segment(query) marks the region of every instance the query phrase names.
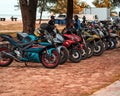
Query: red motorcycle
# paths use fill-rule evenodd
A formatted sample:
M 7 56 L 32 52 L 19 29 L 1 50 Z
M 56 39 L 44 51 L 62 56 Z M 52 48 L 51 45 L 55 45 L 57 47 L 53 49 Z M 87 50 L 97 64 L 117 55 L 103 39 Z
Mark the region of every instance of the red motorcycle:
M 64 37 L 65 38 L 73 41 L 76 42 L 74 47 L 76 48 L 74 49 L 78 49 L 81 53 L 82 58 L 81 56 L 81 58 L 82 60 L 87 58 L 88 56 L 88 51 L 84 43 L 83 42 L 82 38 L 74 33 L 73 34 L 74 30 L 65 30 L 65 28 L 62 32 Z M 65 32 L 66 31 L 68 32 Z
M 78 42 L 75 40 L 73 35 L 69 34 L 63 34 L 63 36 L 65 40 L 63 43 L 63 44 L 69 51 L 69 60 L 76 63 L 77 63 L 78 61 L 79 63 L 82 58 L 81 52 L 79 51 L 78 46 Z M 78 39 L 80 38 L 75 37 Z

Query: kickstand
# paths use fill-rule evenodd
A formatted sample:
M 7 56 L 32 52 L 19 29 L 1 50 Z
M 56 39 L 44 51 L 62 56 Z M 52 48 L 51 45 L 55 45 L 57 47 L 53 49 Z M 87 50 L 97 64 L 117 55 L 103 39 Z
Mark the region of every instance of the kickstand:
M 25 66 L 28 67 L 28 62 L 25 62 Z

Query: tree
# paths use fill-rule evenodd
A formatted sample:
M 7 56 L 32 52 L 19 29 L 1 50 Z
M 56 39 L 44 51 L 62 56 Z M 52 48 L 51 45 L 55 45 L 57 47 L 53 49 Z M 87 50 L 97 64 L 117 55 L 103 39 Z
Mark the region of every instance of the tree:
M 115 7 L 119 7 L 120 3 L 120 0 L 94 0 L 93 3 L 96 7 L 106 7 L 110 8 Z
M 60 10 L 62 11 L 62 10 L 64 10 L 64 9 L 67 11 L 67 27 L 70 23 L 72 21 L 72 17 L 73 17 L 73 0 L 67 0 L 67 1 L 66 0 L 48 0 L 46 4 L 49 3 L 50 6 L 50 3 L 52 3 L 52 6 L 49 7 L 49 6 L 47 6 L 45 5 L 45 9 L 44 10 L 47 9 L 48 10 L 51 11 L 50 9 L 54 7 L 56 10 L 57 8 L 60 9 L 60 10 L 57 10 L 57 12 L 59 12 L 60 13 Z M 67 9 L 65 9 L 63 5 L 66 5 L 67 4 L 66 8 L 67 7 Z M 58 5 L 56 7 L 53 5 L 54 4 Z M 62 8 L 60 6 L 62 6 Z M 63 3 L 63 2 L 65 2 Z M 59 6 L 59 5 L 61 5 Z M 41 0 L 40 0 L 41 1 Z M 66 2 L 66 3 L 65 3 Z M 53 10 L 53 9 L 52 10 Z
M 36 14 L 38 0 L 19 0 L 21 10 L 23 25 L 23 31 L 27 33 L 31 33 L 34 32 L 35 28 Z
M 90 7 L 87 3 L 83 1 L 81 2 L 78 1 L 80 0 L 74 0 L 73 6 L 74 8 L 74 14 L 78 14 L 84 10 L 84 8 L 86 8 Z
M 40 17 L 39 24 L 41 24 L 42 14 L 45 9 L 45 5 L 47 1 L 45 0 L 39 0 L 38 4 L 40 11 Z
M 43 11 L 49 11 L 51 9 L 51 5 L 52 6 L 56 3 L 58 3 L 57 0 L 38 0 L 38 6 L 40 13 L 40 17 L 39 24 L 41 24 L 42 15 Z
M 77 14 L 84 9 L 84 8 L 89 6 L 87 3 L 83 2 L 79 2 L 79 0 L 57 0 L 57 3 L 54 4 L 54 7 L 53 5 L 49 11 L 51 11 L 55 13 L 67 13 L 67 22 L 66 26 L 68 27 L 71 22 L 73 17 L 73 13 L 76 14 Z
M 120 7 L 120 0 L 110 0 L 110 1 L 114 7 L 115 6 Z
M 67 0 L 67 22 L 66 27 L 68 27 L 72 21 L 73 15 L 73 0 Z
M 36 14 L 37 6 L 38 2 L 38 0 L 20 0 L 19 1 L 22 15 L 23 27 L 23 31 L 29 33 L 30 33 L 34 32 L 35 28 Z M 67 26 L 71 23 L 73 15 L 73 0 L 67 0 Z M 58 3 L 59 0 L 47 0 L 47 2 L 52 3 Z M 45 3 L 44 0 L 43 1 L 43 3 L 42 4 L 44 3 L 45 5 Z M 46 5 L 43 6 L 46 7 L 47 10 L 47 8 Z M 41 8 L 42 10 L 44 9 L 42 8 Z M 40 1 L 42 1 L 42 0 L 39 0 Z
M 111 8 L 112 6 L 111 2 L 108 0 L 94 0 L 93 4 L 98 8 L 104 7 Z
M 64 13 L 68 12 L 67 11 L 67 0 L 57 0 L 59 1 L 55 4 L 54 5 L 53 7 L 52 5 L 52 9 L 51 7 L 49 11 L 51 11 L 55 13 L 61 13 L 59 14 Z M 73 0 L 73 12 L 74 14 L 78 14 L 79 12 L 84 11 L 82 10 L 86 7 L 90 7 L 89 6 L 86 2 L 81 1 L 83 2 L 79 2 L 79 0 Z

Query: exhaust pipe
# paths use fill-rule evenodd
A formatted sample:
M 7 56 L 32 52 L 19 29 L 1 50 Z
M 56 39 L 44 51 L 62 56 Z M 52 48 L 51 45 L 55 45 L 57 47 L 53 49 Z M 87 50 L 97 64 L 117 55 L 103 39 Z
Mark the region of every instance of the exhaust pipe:
M 17 61 L 21 61 L 18 59 L 13 55 L 4 51 L 2 51 L 2 53 L 11 58 L 15 59 Z

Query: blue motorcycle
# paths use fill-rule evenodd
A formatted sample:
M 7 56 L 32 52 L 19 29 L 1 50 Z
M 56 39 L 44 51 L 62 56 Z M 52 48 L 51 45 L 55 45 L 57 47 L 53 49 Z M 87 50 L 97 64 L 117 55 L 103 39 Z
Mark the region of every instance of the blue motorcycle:
M 3 67 L 9 66 L 13 61 L 14 60 L 18 61 L 19 62 L 25 62 L 25 65 L 27 65 L 27 62 L 31 62 L 42 63 L 43 66 L 47 68 L 54 68 L 58 66 L 59 64 L 59 54 L 55 48 L 53 48 L 53 46 L 49 43 L 45 42 L 45 44 L 43 45 L 37 43 L 40 37 L 39 38 L 35 38 L 35 36 L 31 35 L 23 40 L 24 41 L 15 41 L 11 36 L 3 34 L 1 34 L 0 37 L 2 37 L 2 38 L 10 43 L 10 48 L 6 47 L 0 47 L 0 66 Z M 31 40 L 28 39 L 33 39 Z
M 46 46 L 49 44 L 53 45 L 53 48 L 57 48 L 56 49 L 60 55 L 60 57 L 59 64 L 63 64 L 67 61 L 69 54 L 68 49 L 66 47 L 62 46 L 62 45 L 64 41 L 64 39 L 58 31 L 57 33 L 57 29 L 51 26 L 50 27 L 47 23 L 43 23 L 39 26 L 41 27 L 37 29 L 32 33 L 34 34 L 29 34 L 22 32 L 18 32 L 17 34 L 17 38 L 22 41 L 27 41 L 25 40 L 30 41 L 37 39 L 35 38 L 41 37 L 41 39 L 37 42 L 41 45 Z

